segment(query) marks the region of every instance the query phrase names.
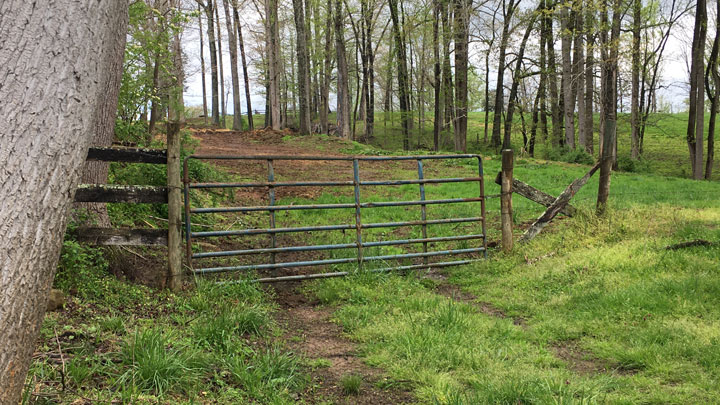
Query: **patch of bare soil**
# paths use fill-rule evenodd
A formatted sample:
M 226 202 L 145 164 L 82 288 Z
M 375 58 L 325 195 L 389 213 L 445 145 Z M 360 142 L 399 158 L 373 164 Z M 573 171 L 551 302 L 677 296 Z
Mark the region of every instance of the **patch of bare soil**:
M 344 336 L 342 328 L 331 320 L 332 313 L 330 309 L 319 307 L 296 290 L 297 284 L 284 283 L 275 285 L 278 304 L 282 308 L 278 311 L 277 320 L 284 328 L 286 332 L 284 337 L 289 347 L 301 353 L 310 360 L 325 360 L 332 364 L 328 367 L 319 366 L 311 372 L 312 382 L 307 390 L 300 397 L 309 403 L 323 403 L 329 401 L 338 404 L 392 404 L 415 403 L 414 397 L 409 391 L 395 387 L 384 389 L 378 387 L 385 378 L 382 370 L 366 366 L 358 356 L 356 345 Z M 361 376 L 363 382 L 355 395 L 344 392 L 341 382 L 343 378 L 350 375 Z
M 623 375 L 632 375 L 637 373 L 637 369 L 631 369 L 620 367 L 614 367 L 606 361 L 596 357 L 590 352 L 581 348 L 576 341 L 565 341 L 561 342 L 557 342 L 551 346 L 551 350 L 556 356 L 567 363 L 569 369 L 579 374 L 590 374 L 609 373 Z

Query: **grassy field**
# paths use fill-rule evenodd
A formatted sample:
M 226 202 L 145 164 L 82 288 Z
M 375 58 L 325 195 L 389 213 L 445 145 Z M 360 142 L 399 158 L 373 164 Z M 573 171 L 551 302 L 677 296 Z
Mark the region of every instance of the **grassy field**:
M 326 311 L 356 345 L 363 362 L 387 374 L 378 388 L 410 391 L 418 403 L 438 404 L 655 403 L 714 403 L 720 395 L 720 191 L 718 183 L 671 177 L 677 168 L 668 157 L 659 173 L 613 173 L 608 215 L 596 218 L 593 209 L 598 187 L 596 175 L 571 201 L 580 211 L 574 218 L 556 219 L 539 237 L 507 254 L 491 248 L 488 259 L 426 276 L 425 272 L 380 275 L 363 272 L 347 277 L 299 284 L 302 293 Z M 312 376 L 332 364 L 331 359 L 310 359 L 293 350 L 293 340 L 276 320 L 279 310 L 272 293 L 247 283 L 218 285 L 199 278 L 196 289 L 175 294 L 126 283 L 107 273 L 107 261 L 95 250 L 67 240 L 56 285 L 73 296 L 63 311 L 47 314 L 24 396 L 24 403 L 88 403 L 118 401 L 129 403 L 335 403 L 335 399 L 313 394 L 319 387 Z M 556 196 L 567 184 L 587 171 L 587 166 L 519 157 L 516 162 L 515 177 Z M 319 210 L 278 214 L 278 227 L 353 222 L 352 212 Z M 363 223 L 420 219 L 418 208 L 363 208 Z M 426 177 L 472 175 L 476 169 L 472 160 L 427 163 Z M 417 199 L 417 185 L 363 190 L 363 199 L 379 201 Z M 279 204 L 353 202 L 348 190 L 332 189 L 308 198 L 281 197 Z M 427 185 L 427 199 L 477 195 L 477 184 Z M 513 202 L 517 235 L 543 208 L 516 195 Z M 283 137 L 280 146 L 323 153 L 327 136 Z M 427 208 L 429 218 L 477 215 L 476 203 Z M 309 234 L 302 243 L 352 243 L 354 235 L 338 232 Z M 487 195 L 499 194 L 499 187 L 490 181 L 501 167 L 498 159 L 490 155 L 483 159 Z M 402 229 L 368 232 L 366 241 L 419 237 L 419 230 Z M 499 239 L 499 199 L 488 199 L 488 240 Z M 360 376 L 348 375 L 341 382 L 346 404 L 363 395 Z M 356 155 L 402 153 L 346 141 L 341 152 Z M 431 236 L 477 231 L 477 225 L 455 226 L 433 226 Z M 710 240 L 716 244 L 666 251 L 666 245 L 696 239 Z M 414 166 L 388 167 L 386 174 L 395 178 L 415 178 Z M 418 250 L 385 246 L 365 253 L 381 255 Z M 267 218 L 250 215 L 243 217 L 243 227 L 261 226 Z M 475 242 L 447 242 L 434 248 L 471 248 Z M 355 251 L 336 250 L 323 258 L 348 257 Z M 681 136 L 672 155 L 679 159 L 685 152 Z M 153 261 L 153 251 L 135 250 L 146 261 Z M 352 266 L 336 265 L 324 270 L 354 270 Z M 395 137 L 377 135 L 376 142 L 395 141 Z M 248 180 L 221 174 L 223 180 Z M 225 229 L 235 224 L 218 219 Z M 122 222 L 131 220 L 115 212 Z

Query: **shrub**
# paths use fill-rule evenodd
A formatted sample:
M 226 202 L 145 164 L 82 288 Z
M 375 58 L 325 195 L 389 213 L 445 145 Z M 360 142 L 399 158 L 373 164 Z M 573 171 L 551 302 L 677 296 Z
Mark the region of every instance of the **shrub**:
M 107 275 L 108 264 L 104 257 L 100 248 L 84 245 L 74 240 L 64 240 L 62 248 L 59 263 L 54 282 L 54 286 L 65 291 L 77 290 L 81 296 L 86 297 L 94 296 L 99 290 L 101 280 Z

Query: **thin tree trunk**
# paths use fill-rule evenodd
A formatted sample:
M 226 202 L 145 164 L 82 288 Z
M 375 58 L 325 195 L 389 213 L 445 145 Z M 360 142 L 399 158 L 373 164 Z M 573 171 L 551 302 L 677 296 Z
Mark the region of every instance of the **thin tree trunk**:
M 350 139 L 351 135 L 350 120 L 350 106 L 351 104 L 349 90 L 349 82 L 348 71 L 343 24 L 344 17 L 342 4 L 341 0 L 336 0 L 334 17 L 335 27 L 335 41 L 337 66 L 338 84 L 337 116 L 338 136 L 344 139 Z
M 397 0 L 389 0 L 389 4 L 393 26 L 393 33 L 395 40 L 395 52 L 398 70 L 398 84 L 400 104 L 401 120 L 403 135 L 403 150 L 409 150 L 409 118 L 408 109 L 409 105 L 408 84 L 408 78 L 406 56 L 405 45 L 403 40 L 404 36 L 401 31 L 402 27 L 400 25 L 398 15 Z
M 3 68 L 3 84 L 0 88 L 0 143 L 3 147 L 0 157 L 0 197 L 4 203 L 0 215 L 2 234 L 0 241 L 0 290 L 3 298 L 0 313 L 0 404 L 19 404 L 44 315 L 75 190 L 80 178 L 87 151 L 96 131 L 111 114 L 113 101 L 104 101 L 116 78 L 114 55 L 125 41 L 128 18 L 128 1 L 105 1 L 86 2 L 56 0 L 40 5 L 30 2 L 0 2 L 0 64 Z
M 576 2 L 575 18 L 573 68 L 573 89 L 577 102 L 577 114 L 578 142 L 584 149 L 587 137 L 586 135 L 585 102 L 584 87 L 585 82 L 584 77 L 584 49 L 583 45 L 584 33 L 584 13 L 582 8 L 583 2 Z
M 640 110 L 640 72 L 641 68 L 640 63 L 641 20 L 641 0 L 633 0 L 632 50 L 631 51 L 632 56 L 631 103 L 631 159 L 637 159 L 640 154 L 639 150 Z
M 454 16 L 455 38 L 455 84 L 456 96 L 455 133 L 455 151 L 459 151 L 466 152 L 467 148 L 468 100 L 468 62 L 469 56 L 468 51 L 469 22 L 469 15 L 472 4 L 472 0 L 455 0 L 455 12 Z
M 237 56 L 237 43 L 235 35 L 236 31 L 234 25 L 234 21 L 231 15 L 230 5 L 228 0 L 223 0 L 223 4 L 228 34 L 228 47 L 230 55 L 231 69 L 231 76 L 233 96 L 233 124 L 232 129 L 236 131 L 242 131 L 242 116 L 241 99 L 239 83 Z
M 708 97 L 711 102 L 709 124 L 708 128 L 707 149 L 707 154 L 704 177 L 707 181 L 711 179 L 714 160 L 714 142 L 716 118 L 720 101 L 720 73 L 718 67 L 718 59 L 720 52 L 720 21 L 716 20 L 716 30 L 711 53 L 707 69 L 705 73 L 705 85 Z M 716 16 L 720 16 L 720 2 L 716 2 L 717 11 Z M 710 76 L 712 76 L 713 86 L 714 88 L 712 92 L 710 86 Z
M 434 0 L 433 21 L 433 46 L 434 68 L 434 116 L 433 139 L 434 151 L 439 151 L 440 147 L 440 134 L 442 127 L 442 110 L 441 87 L 441 64 L 439 48 L 439 24 L 441 4 L 441 0 Z
M 310 81 L 309 58 L 307 46 L 307 35 L 305 31 L 306 25 L 302 0 L 293 0 L 294 17 L 296 30 L 298 77 L 299 109 L 299 129 L 301 134 L 311 134 L 310 87 Z
M 375 56 L 372 44 L 372 31 L 373 23 L 372 19 L 373 11 L 376 3 L 374 1 L 366 8 L 365 19 L 365 27 L 366 31 L 365 38 L 365 46 L 367 62 L 367 69 L 366 88 L 367 99 L 365 117 L 365 135 L 368 140 L 372 138 L 374 134 L 374 122 L 375 118 L 374 114 L 375 110 L 374 60 Z
M 516 63 L 513 75 L 513 80 L 509 96 L 508 107 L 505 120 L 503 144 L 502 149 L 511 149 L 511 142 L 512 122 L 516 103 L 518 88 L 522 79 L 522 64 L 526 45 L 534 24 L 535 18 L 534 14 L 527 23 L 527 27 L 519 48 L 516 59 Z
M 552 132 L 551 143 L 553 147 L 557 147 L 562 139 L 562 111 L 560 107 L 560 101 L 557 83 L 557 74 L 553 35 L 552 18 L 552 0 L 543 0 L 546 2 L 545 23 L 545 35 L 547 51 L 547 60 L 548 64 L 547 68 L 548 76 L 547 84 L 549 88 L 552 123 Z
M 705 96 L 703 91 L 704 85 L 704 53 L 707 25 L 706 0 L 697 0 L 695 25 L 693 37 L 690 79 L 689 116 L 687 132 L 687 142 L 689 150 L 693 179 L 703 179 L 703 141 L 704 119 L 704 102 Z
M 325 30 L 325 38 L 324 59 L 323 70 L 321 76 L 322 80 L 321 99 L 319 115 L 320 119 L 321 132 L 326 134 L 329 133 L 329 122 L 328 115 L 330 106 L 329 105 L 329 95 L 330 79 L 332 67 L 331 65 L 332 29 L 333 25 L 332 14 L 332 0 L 328 0 L 327 5 L 327 24 Z
M 565 145 L 571 149 L 575 149 L 575 138 L 574 105 L 575 97 L 572 90 L 573 88 L 571 51 L 573 24 L 573 15 L 571 11 L 572 5 L 562 5 L 561 12 L 562 29 L 561 33 L 562 55 L 563 103 L 564 114 L 565 134 Z
M 224 130 L 227 126 L 226 121 L 226 102 L 225 97 L 224 74 L 223 62 L 222 53 L 222 38 L 219 15 L 218 4 L 216 0 L 212 0 L 214 3 L 216 24 L 217 34 L 217 38 L 219 74 L 220 92 L 221 111 L 222 117 L 221 122 L 221 126 Z
M 200 50 L 201 72 L 202 91 L 203 105 L 203 111 L 204 121 L 206 125 L 208 122 L 207 93 L 206 88 L 206 70 L 204 54 L 204 42 L 202 24 L 202 18 L 201 7 L 198 3 L 198 12 L 199 10 L 198 19 L 199 24 L 200 44 Z
M 449 129 L 454 121 L 454 106 L 453 79 L 450 61 L 450 42 L 452 35 L 452 31 L 448 9 L 448 0 L 440 0 L 442 4 L 442 10 L 441 15 L 443 31 L 443 64 L 442 69 L 443 81 L 444 107 L 445 109 L 443 130 Z
M 501 131 L 502 115 L 504 108 L 504 82 L 505 60 L 506 50 L 510 34 L 510 26 L 515 9 L 518 5 L 512 0 L 510 1 L 504 14 L 503 28 L 499 50 L 498 67 L 496 87 L 493 128 L 491 140 L 491 144 L 494 148 L 500 146 L 502 141 L 501 136 Z
M 620 31 L 621 12 L 620 7 L 620 0 L 614 0 L 611 33 L 610 39 L 605 28 L 601 28 L 601 45 L 603 49 L 603 84 L 602 92 L 603 114 L 603 138 L 599 185 L 597 201 L 597 209 L 599 215 L 605 212 L 609 195 L 611 170 L 614 160 L 613 148 L 615 144 L 616 129 L 617 99 L 616 79 L 618 71 L 618 42 Z M 607 0 L 601 0 L 601 27 L 608 27 Z
M 268 82 L 268 105 L 269 109 L 266 109 L 266 115 L 269 111 L 269 126 L 273 129 L 278 131 L 281 127 L 281 119 L 279 87 L 280 76 L 279 65 L 279 50 L 278 7 L 277 0 L 266 0 L 266 42 Z
M 208 23 L 207 31 L 208 37 L 208 43 L 210 55 L 211 73 L 211 89 L 212 97 L 211 102 L 212 106 L 212 121 L 213 125 L 218 126 L 220 125 L 220 103 L 218 73 L 218 56 L 217 51 L 214 10 L 213 0 L 208 0 L 207 3 L 202 6 L 206 15 Z
M 233 0 L 233 10 L 235 25 L 237 29 L 238 41 L 240 51 L 242 67 L 243 68 L 244 84 L 247 111 L 248 123 L 248 130 L 254 130 L 252 105 L 251 101 L 250 86 L 248 71 L 245 53 L 245 47 L 242 33 L 242 29 L 237 8 L 235 3 Z
M 585 136 L 584 143 L 580 142 L 591 156 L 594 152 L 594 121 L 593 116 L 594 110 L 593 106 L 594 92 L 594 84 L 595 80 L 594 75 L 594 44 L 595 37 L 593 33 L 593 24 L 595 20 L 594 2 L 590 1 L 586 6 L 586 22 L 585 26 L 586 32 L 586 50 L 585 73 L 585 101 L 584 105 L 585 109 Z

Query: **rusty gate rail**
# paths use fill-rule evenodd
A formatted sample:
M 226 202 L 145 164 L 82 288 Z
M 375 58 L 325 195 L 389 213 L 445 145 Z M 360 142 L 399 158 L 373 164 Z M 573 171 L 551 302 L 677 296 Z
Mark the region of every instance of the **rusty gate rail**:
M 369 261 L 422 258 L 424 263 L 368 270 L 372 272 L 384 272 L 394 270 L 407 270 L 468 264 L 478 259 L 466 259 L 432 263 L 428 259 L 433 257 L 483 252 L 487 256 L 484 185 L 482 159 L 480 155 L 472 154 L 454 155 L 326 157 L 317 156 L 229 155 L 192 155 L 185 158 L 183 164 L 186 251 L 188 266 L 197 274 L 329 265 L 356 262 L 359 270 Z M 190 159 L 207 160 L 246 160 L 267 162 L 267 182 L 223 183 L 191 183 L 189 176 L 188 163 Z M 274 162 L 291 160 L 314 161 L 343 161 L 353 164 L 353 181 L 275 181 Z M 191 208 L 190 189 L 215 189 L 221 188 L 268 188 L 269 206 L 212 207 Z M 353 186 L 354 202 L 329 204 L 275 205 L 275 189 L 279 187 L 304 187 L 308 186 L 324 187 L 341 186 Z M 196 214 L 257 212 L 268 211 L 270 227 L 219 231 L 192 231 L 192 216 Z M 318 209 L 355 209 L 355 223 L 277 228 L 275 218 L 276 211 L 311 210 Z M 271 236 L 271 247 L 248 249 L 192 253 L 192 243 L 194 239 L 201 238 L 263 234 Z M 399 180 L 360 180 L 359 161 L 409 161 L 417 161 L 417 179 Z M 350 230 L 356 230 L 355 243 L 330 244 L 278 247 L 276 234 L 315 231 Z M 474 177 L 425 178 L 423 164 L 427 160 L 464 159 L 477 159 L 478 176 Z M 360 186 L 390 186 L 419 184 L 420 200 L 400 201 L 362 202 L 360 195 Z M 361 209 L 380 207 L 398 207 L 403 206 L 420 206 L 421 220 L 377 223 L 362 223 Z M 477 182 L 479 186 L 479 196 L 466 198 L 426 199 L 425 184 Z M 480 216 L 437 219 L 427 219 L 426 206 L 430 205 L 480 202 Z M 390 240 L 367 242 L 363 240 L 363 229 L 417 226 L 421 227 L 422 238 Z M 356 248 L 357 257 L 285 262 L 276 263 L 276 253 L 335 250 Z M 270 263 L 202 268 L 192 268 L 193 259 L 213 258 L 248 255 L 270 254 Z M 482 232 L 461 235 L 428 237 L 428 225 L 466 223 L 480 223 Z M 363 253 L 363 248 L 422 244 L 423 253 L 410 253 L 368 256 Z M 430 242 L 482 240 L 481 246 L 471 248 L 431 251 L 427 250 Z M 289 281 L 329 277 L 345 276 L 350 272 L 332 272 L 326 273 L 261 278 L 254 281 L 263 282 Z

